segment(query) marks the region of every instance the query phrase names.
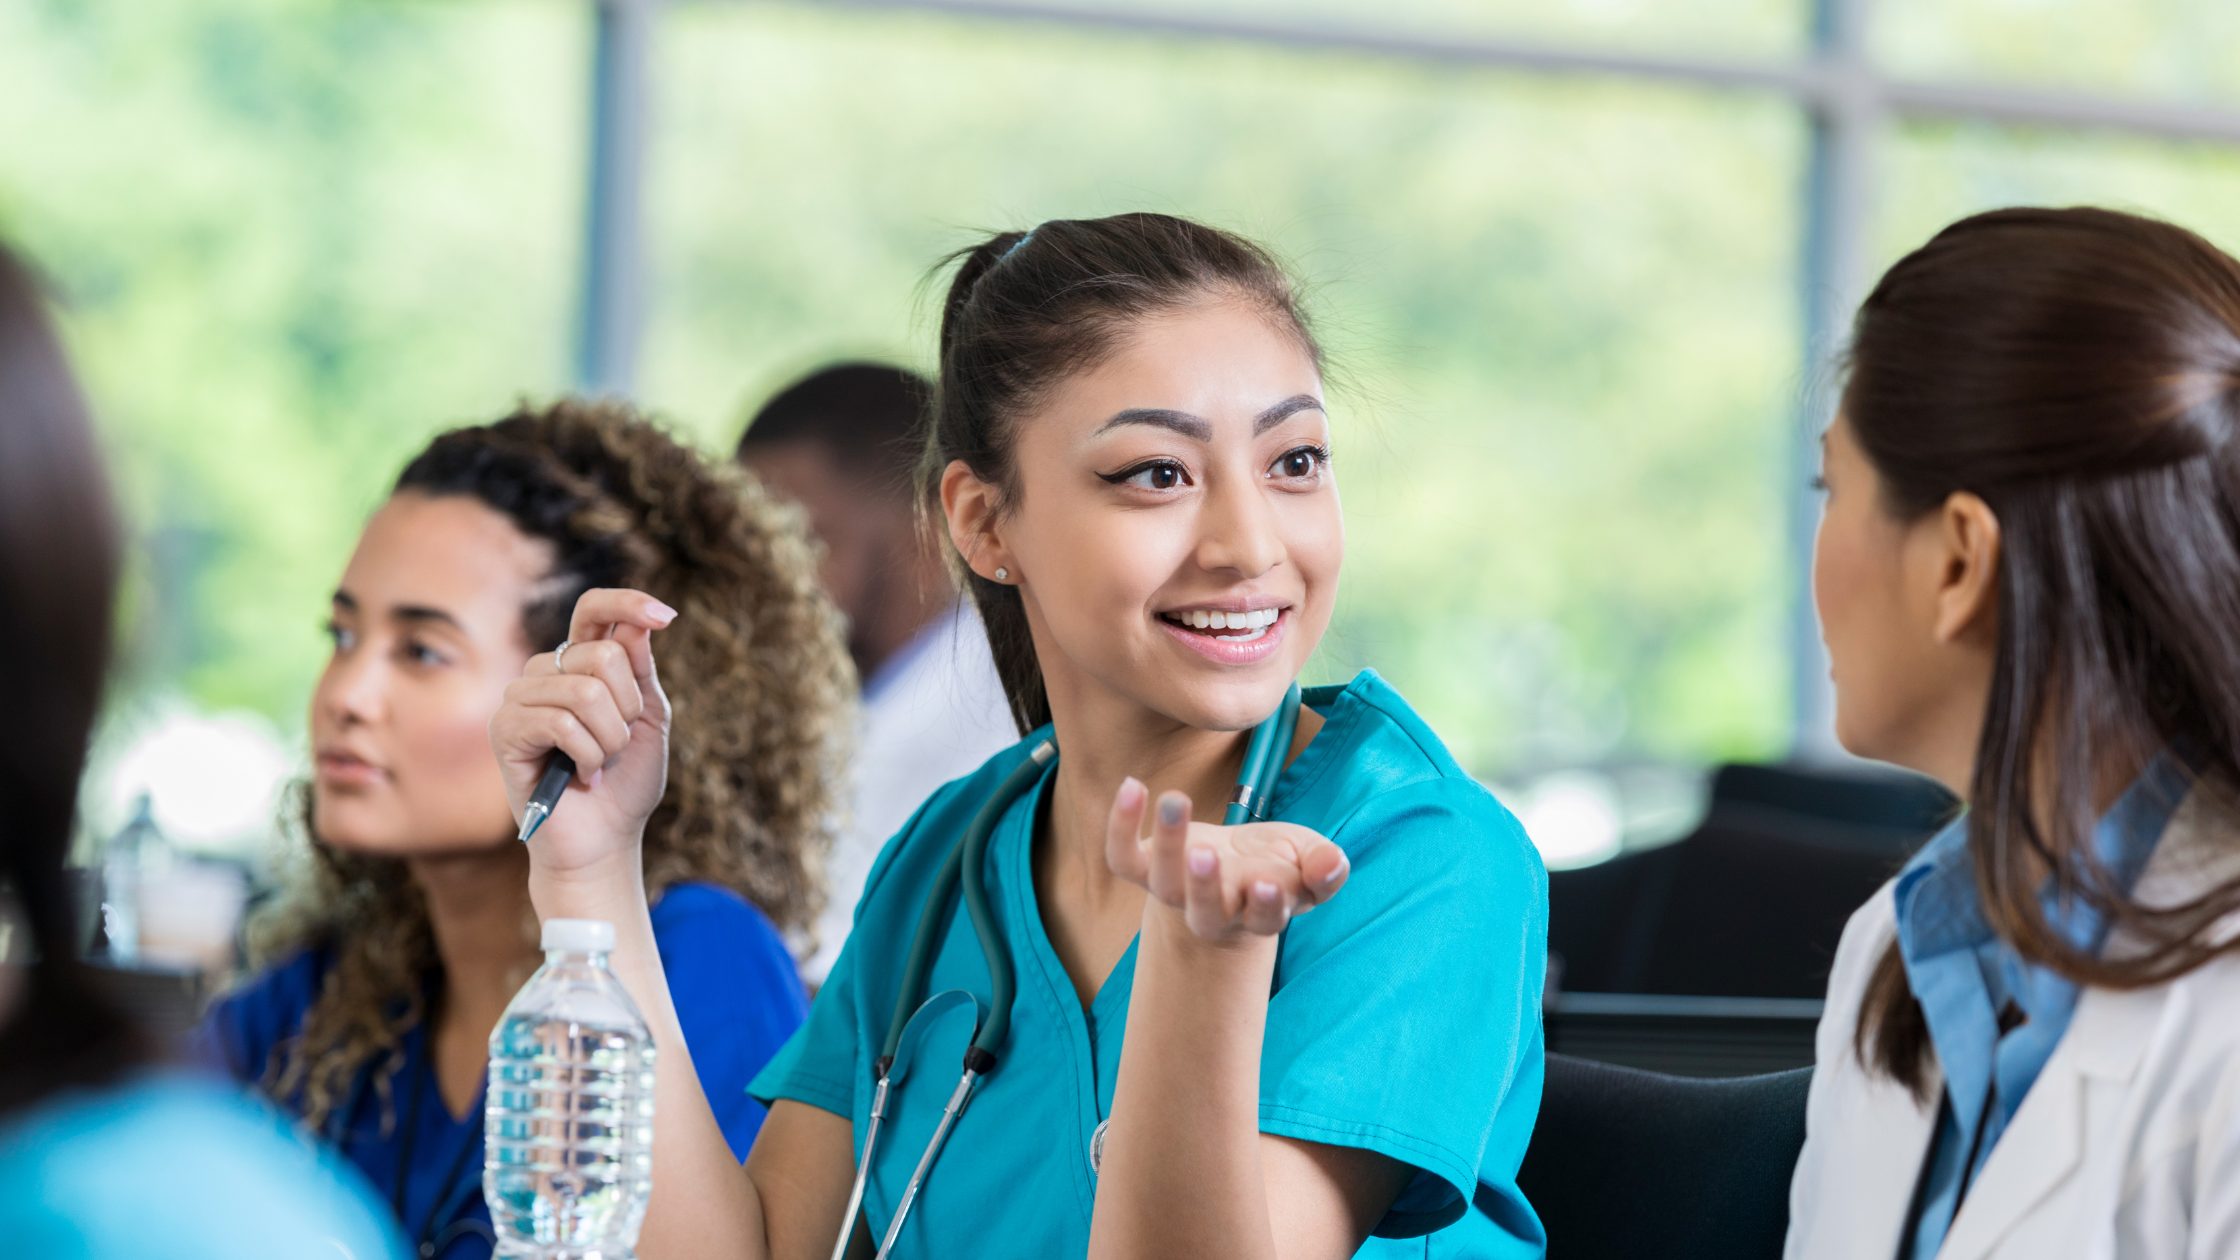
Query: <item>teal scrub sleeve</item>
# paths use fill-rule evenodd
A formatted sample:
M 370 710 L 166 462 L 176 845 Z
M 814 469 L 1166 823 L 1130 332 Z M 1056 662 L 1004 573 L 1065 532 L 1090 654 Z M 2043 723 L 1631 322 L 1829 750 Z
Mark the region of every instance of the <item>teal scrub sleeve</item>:
M 856 1090 L 852 1075 L 860 1042 L 856 1016 L 854 963 L 857 952 L 851 937 L 811 1004 L 807 1019 L 747 1085 L 747 1093 L 766 1107 L 783 1098 L 803 1102 L 852 1121 Z
M 1481 785 L 1450 776 L 1416 781 L 1369 798 L 1329 836 L 1348 853 L 1354 872 L 1335 898 L 1294 921 L 1287 930 L 1263 1045 L 1260 1116 L 1264 1133 L 1376 1151 L 1417 1169 L 1418 1175 L 1374 1232 L 1381 1237 L 1413 1237 L 1450 1225 L 1468 1209 L 1484 1168 L 1493 1184 L 1511 1184 L 1536 1118 L 1547 910 L 1546 872 L 1519 824 Z

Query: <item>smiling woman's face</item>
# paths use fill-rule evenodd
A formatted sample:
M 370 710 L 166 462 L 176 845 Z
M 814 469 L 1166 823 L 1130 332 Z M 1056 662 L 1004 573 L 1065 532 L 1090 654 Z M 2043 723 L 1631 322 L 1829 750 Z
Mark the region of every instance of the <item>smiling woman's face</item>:
M 505 517 L 473 498 L 403 493 L 392 498 L 369 521 L 335 594 L 332 613 L 334 650 L 314 692 L 309 717 L 316 761 L 312 825 L 322 841 L 343 849 L 394 856 L 441 853 L 511 842 L 512 819 L 487 731 L 508 682 L 519 676 L 532 651 L 522 628 L 522 613 L 553 561 L 551 544 L 522 535 Z
M 1094 369 L 1065 379 L 1019 427 L 1015 449 L 1018 497 L 981 546 L 959 539 L 975 570 L 990 577 L 1000 565 L 1019 586 L 1054 707 L 1100 695 L 1116 697 L 1197 729 L 1242 730 L 1269 715 L 1329 624 L 1343 549 L 1343 528 L 1318 370 L 1302 345 L 1266 313 L 1237 301 L 1208 301 L 1142 322 Z

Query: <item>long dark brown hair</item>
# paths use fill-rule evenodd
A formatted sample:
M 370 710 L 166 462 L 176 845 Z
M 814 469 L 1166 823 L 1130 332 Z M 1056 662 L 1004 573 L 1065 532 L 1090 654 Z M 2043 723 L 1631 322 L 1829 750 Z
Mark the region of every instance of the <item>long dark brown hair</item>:
M 148 1051 L 127 1019 L 96 994 L 78 957 L 77 917 L 64 874 L 85 752 L 108 670 L 120 538 L 99 453 L 83 401 L 43 309 L 39 288 L 24 264 L 0 247 L 0 714 L 0 875 L 0 912 L 20 915 L 32 957 L 19 1007 L 0 1029 L 0 1113 L 23 1107 L 64 1086 L 104 1084 L 143 1061 Z
M 958 264 L 945 301 L 939 341 L 940 368 L 927 444 L 921 463 L 921 494 L 937 515 L 940 477 L 951 461 L 962 460 L 978 478 L 996 487 L 998 513 L 1015 509 L 1020 491 L 1013 455 L 1017 424 L 1061 379 L 1097 366 L 1134 322 L 1212 298 L 1240 299 L 1257 307 L 1297 340 L 1319 367 L 1322 360 L 1291 280 L 1267 250 L 1234 234 L 1168 215 L 1135 212 L 1095 220 L 1051 220 L 1027 232 L 1003 232 L 942 262 Z M 1024 734 L 1050 721 L 1049 703 L 1019 590 L 982 578 L 960 564 L 955 574 L 976 602 L 1017 727 Z
M 1889 270 L 1858 314 L 1842 413 L 1883 485 L 1884 507 L 1898 519 L 1917 519 L 1962 490 L 1981 497 L 2001 525 L 1996 656 L 1966 822 L 1979 898 L 1989 923 L 2023 958 L 2085 985 L 2128 990 L 2169 981 L 2240 945 L 2212 935 L 2211 925 L 2240 908 L 2240 877 L 2206 889 L 2181 905 L 2142 905 L 2099 862 L 2091 844 L 2104 769 L 2168 748 L 2180 749 L 2197 781 L 2240 786 L 2240 356 L 2240 264 L 2189 230 L 2135 215 L 2084 208 L 1999 210 L 1958 221 Z M 1870 979 L 1854 1040 L 1862 1061 L 1923 1093 L 1930 1042 L 1894 942 Z M 2093 908 L 2139 946 L 2108 956 L 2078 948 L 2050 925 L 2040 896 L 2048 884 L 2058 897 Z
M 816 583 L 814 554 L 798 512 L 775 501 L 737 465 L 705 458 L 621 401 L 566 399 L 438 436 L 398 477 L 396 493 L 469 497 L 504 515 L 523 535 L 552 544 L 554 566 L 521 620 L 530 647 L 546 652 L 562 641 L 577 597 L 591 587 L 628 587 L 652 593 L 683 614 L 653 645 L 672 709 L 668 785 L 644 832 L 645 885 L 650 898 L 683 880 L 715 883 L 741 893 L 782 929 L 808 931 L 817 913 L 855 687 L 837 613 Z M 438 964 L 425 903 L 403 860 L 343 851 L 313 836 L 306 792 L 297 825 L 309 839 L 287 891 L 251 925 L 252 951 L 261 964 L 311 946 L 328 948 L 335 958 L 303 1026 L 264 1066 L 266 1087 L 319 1128 L 370 1062 L 385 1101 L 406 1030 L 426 1015 L 421 983 Z

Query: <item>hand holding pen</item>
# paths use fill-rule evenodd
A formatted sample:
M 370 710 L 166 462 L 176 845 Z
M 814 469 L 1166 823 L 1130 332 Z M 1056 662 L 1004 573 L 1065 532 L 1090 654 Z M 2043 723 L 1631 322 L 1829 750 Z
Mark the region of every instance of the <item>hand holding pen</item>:
M 649 636 L 673 622 L 676 611 L 637 591 L 596 589 L 583 594 L 572 615 L 564 650 L 532 657 L 522 677 L 511 683 L 491 724 L 491 739 L 524 840 L 535 835 L 539 865 L 559 872 L 596 865 L 634 846 L 666 785 L 669 708 L 657 676 Z

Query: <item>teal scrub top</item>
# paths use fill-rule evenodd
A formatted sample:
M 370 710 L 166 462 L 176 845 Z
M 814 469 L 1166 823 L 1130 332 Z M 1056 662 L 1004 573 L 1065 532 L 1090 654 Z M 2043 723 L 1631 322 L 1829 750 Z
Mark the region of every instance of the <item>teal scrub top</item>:
M 1545 960 L 1547 877 L 1516 819 L 1455 764 L 1438 739 L 1390 686 L 1367 670 L 1347 686 L 1309 689 L 1304 698 L 1327 723 L 1282 775 L 1270 798 L 1273 817 L 1315 829 L 1347 851 L 1353 872 L 1339 895 L 1287 927 L 1266 1017 L 1259 1110 L 1261 1132 L 1380 1152 L 1418 1171 L 1357 1257 L 1541 1257 L 1545 1236 L 1514 1180 L 1535 1121 L 1544 1072 L 1540 1006 Z M 1017 991 L 1008 1040 L 948 1139 L 896 1244 L 902 1256 L 1084 1255 L 1095 1197 L 1091 1139 L 1111 1108 L 1136 961 L 1132 944 L 1086 1011 L 1048 939 L 1035 901 L 1030 849 L 1049 776 L 1012 806 L 992 836 L 985 882 L 1016 963 Z M 995 787 L 1047 732 L 1042 731 L 937 792 L 884 848 L 867 881 L 851 935 L 802 1028 L 748 1087 L 760 1100 L 793 1099 L 851 1119 L 860 1160 L 880 1053 L 912 936 L 937 869 Z M 891 1098 L 864 1204 L 875 1238 L 881 1234 L 956 1082 L 974 1021 L 960 998 L 922 1008 L 905 1037 L 918 1051 Z M 967 915 L 951 912 L 926 992 L 965 991 L 987 1008 L 990 978 Z

